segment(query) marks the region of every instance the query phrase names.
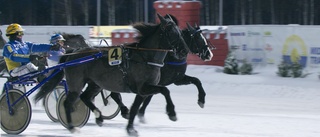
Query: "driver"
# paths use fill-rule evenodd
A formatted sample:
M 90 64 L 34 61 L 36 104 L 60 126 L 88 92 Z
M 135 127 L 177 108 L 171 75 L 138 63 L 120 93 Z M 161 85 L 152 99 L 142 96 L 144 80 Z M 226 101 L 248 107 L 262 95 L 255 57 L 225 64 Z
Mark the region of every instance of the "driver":
M 32 63 L 30 62 L 40 57 L 37 55 L 31 55 L 32 53 L 41 52 L 47 52 L 51 50 L 59 50 L 59 46 L 58 45 L 48 44 L 37 44 L 29 42 L 26 42 L 22 40 L 24 33 L 24 29 L 19 24 L 15 23 L 13 23 L 8 26 L 6 30 L 6 36 L 7 36 L 9 40 L 5 45 L 3 49 L 3 55 L 10 75 L 14 77 L 23 75 L 33 71 L 40 71 L 46 68 L 44 67 L 38 67 L 36 66 Z

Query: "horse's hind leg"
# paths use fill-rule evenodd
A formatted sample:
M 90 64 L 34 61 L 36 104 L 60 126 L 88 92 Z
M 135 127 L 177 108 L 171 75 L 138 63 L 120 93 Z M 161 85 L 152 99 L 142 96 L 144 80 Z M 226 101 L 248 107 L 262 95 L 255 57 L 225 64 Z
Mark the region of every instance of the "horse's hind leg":
M 74 129 L 74 127 L 72 124 L 71 113 L 71 111 L 72 113 L 74 109 L 73 106 L 75 102 L 79 96 L 79 92 L 74 92 L 70 91 L 67 95 L 65 102 L 64 100 L 64 104 L 66 115 L 66 117 L 68 125 L 68 131 L 69 129 L 72 133 Z
M 138 118 L 139 118 L 141 123 L 145 123 L 145 119 L 144 116 L 146 108 L 150 102 L 153 96 L 151 95 L 147 97 L 143 102 L 143 103 L 138 112 Z
M 186 76 L 182 79 L 174 83 L 176 85 L 187 85 L 192 83 L 192 84 L 196 85 L 196 86 L 198 90 L 198 104 L 202 109 L 204 106 L 205 102 L 205 98 L 206 94 L 202 86 L 202 84 L 200 80 L 198 78 L 189 76 L 188 75 L 184 75 Z
M 85 104 L 95 115 L 96 119 L 96 123 L 98 126 L 102 126 L 103 120 L 101 112 L 92 102 L 93 98 L 102 90 L 99 86 L 92 82 L 88 82 L 88 87 L 86 89 L 80 96 L 81 99 Z
M 121 94 L 119 93 L 111 92 L 110 96 L 111 96 L 114 101 L 119 105 L 121 112 L 122 117 L 126 119 L 129 119 L 129 110 L 123 103 L 121 98 Z

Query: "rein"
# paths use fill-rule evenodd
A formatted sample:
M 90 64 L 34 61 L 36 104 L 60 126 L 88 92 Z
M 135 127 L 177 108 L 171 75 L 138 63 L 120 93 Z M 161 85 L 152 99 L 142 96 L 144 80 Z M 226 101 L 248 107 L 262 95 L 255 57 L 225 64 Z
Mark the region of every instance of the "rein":
M 151 51 L 155 51 L 168 52 L 175 52 L 173 50 L 161 49 L 154 49 L 146 48 L 132 47 L 124 45 L 125 48 L 133 49 L 138 50 L 142 50 Z
M 66 56 L 82 53 L 94 53 L 98 51 L 107 51 L 112 48 L 116 47 L 118 46 L 114 46 L 110 47 L 97 47 L 99 48 L 92 51 L 85 51 L 73 53 L 67 53 L 61 56 Z M 124 45 L 120 45 L 123 47 L 129 49 L 141 50 L 148 51 L 154 51 L 169 52 L 174 52 L 173 50 L 159 49 L 142 48 L 136 47 L 132 47 Z

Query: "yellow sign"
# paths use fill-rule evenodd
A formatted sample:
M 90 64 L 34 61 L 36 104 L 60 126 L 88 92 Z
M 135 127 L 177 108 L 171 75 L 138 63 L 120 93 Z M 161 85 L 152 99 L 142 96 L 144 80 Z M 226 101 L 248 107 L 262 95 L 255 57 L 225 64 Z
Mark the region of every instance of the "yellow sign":
M 101 37 L 106 38 L 111 38 L 111 34 L 113 30 L 118 29 L 129 29 L 133 27 L 130 26 L 95 26 L 91 28 L 90 27 L 90 32 L 89 34 L 91 38 Z M 98 34 L 99 32 L 99 36 Z
M 122 51 L 121 47 L 117 47 L 109 49 L 108 54 L 109 61 L 109 65 L 112 66 L 121 64 L 122 60 Z

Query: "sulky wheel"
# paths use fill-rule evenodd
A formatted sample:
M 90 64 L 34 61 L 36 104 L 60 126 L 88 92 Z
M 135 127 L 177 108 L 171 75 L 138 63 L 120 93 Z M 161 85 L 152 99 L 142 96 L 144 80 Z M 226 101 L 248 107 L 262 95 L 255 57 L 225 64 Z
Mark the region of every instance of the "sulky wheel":
M 10 103 L 11 104 L 12 104 L 17 101 L 21 96 L 22 98 L 16 104 L 12 106 L 12 111 L 11 115 L 10 113 L 6 98 L 6 94 L 2 94 L 0 98 L 0 102 L 1 114 L 0 113 L 1 119 L 1 129 L 8 134 L 19 134 L 25 130 L 28 126 L 29 125 L 32 113 L 31 106 L 29 100 L 26 96 L 23 96 L 24 93 L 21 91 L 16 89 L 12 89 L 8 91 L 8 96 Z
M 75 127 L 80 127 L 84 126 L 87 122 L 89 118 L 90 114 L 90 111 L 88 107 L 78 98 L 74 104 L 73 108 L 73 112 L 71 114 L 72 121 L 72 125 Z M 66 99 L 66 95 L 64 91 L 60 96 L 57 103 L 57 115 L 60 122 L 64 127 L 68 128 L 68 124 L 67 122 L 65 110 L 64 103 Z
M 102 118 L 105 119 L 112 119 L 118 115 L 120 111 L 120 108 L 118 104 L 111 98 L 110 93 L 112 92 L 105 90 L 103 90 L 95 97 L 94 102 L 94 103 L 99 110 L 100 110 L 102 114 Z
M 65 92 L 65 88 L 62 86 L 57 86 L 53 91 L 48 94 L 47 95 L 44 100 L 44 105 L 45 111 L 48 117 L 54 122 L 58 122 L 59 120 L 57 114 L 56 107 L 60 94 Z

